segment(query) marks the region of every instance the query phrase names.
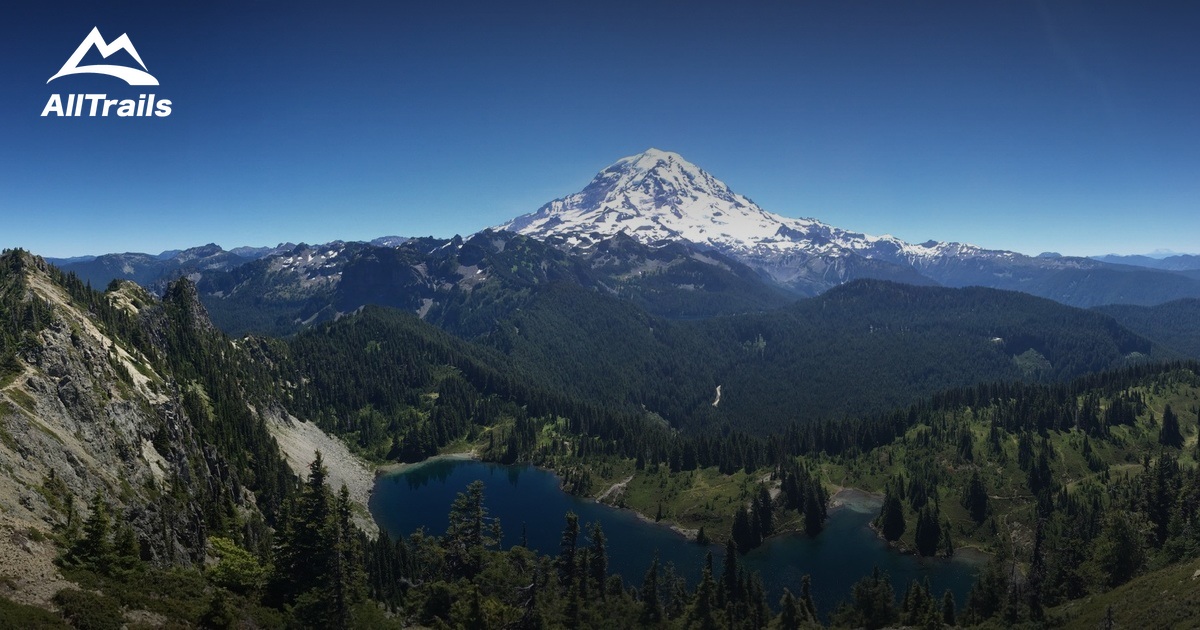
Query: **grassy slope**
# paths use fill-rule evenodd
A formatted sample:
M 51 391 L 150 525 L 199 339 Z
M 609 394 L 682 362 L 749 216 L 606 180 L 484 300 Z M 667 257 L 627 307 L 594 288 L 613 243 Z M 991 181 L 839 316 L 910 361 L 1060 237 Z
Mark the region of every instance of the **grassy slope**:
M 944 483 L 939 488 L 940 507 L 943 518 L 951 520 L 956 547 L 972 546 L 991 551 L 997 538 L 992 530 L 994 519 L 996 531 L 1008 531 L 1018 540 L 1031 540 L 1034 499 L 1026 489 L 1026 475 L 1017 464 L 1017 437 L 1007 433 L 1002 441 L 1003 455 L 987 453 L 987 446 L 991 409 L 980 409 L 944 414 L 949 426 L 965 424 L 971 428 L 975 444 L 975 462 L 965 462 L 957 456 L 954 445 L 928 439 L 932 430 L 923 424 L 910 429 L 903 438 L 854 459 L 833 458 L 824 467 L 828 479 L 840 485 L 882 493 L 888 479 L 919 467 L 933 465 L 941 470 Z M 1197 438 L 1197 421 L 1195 409 L 1200 403 L 1200 387 L 1175 382 L 1171 387 L 1142 386 L 1129 389 L 1145 394 L 1148 407 L 1134 426 L 1113 427 L 1111 439 L 1090 438 L 1091 447 L 1109 467 L 1109 476 L 1140 473 L 1143 455 L 1158 453 L 1158 428 L 1150 418 L 1160 418 L 1165 405 L 1170 404 L 1179 416 L 1185 439 L 1185 446 L 1180 452 L 1180 465 L 1196 466 L 1193 456 Z M 1103 473 L 1089 469 L 1083 450 L 1084 436 L 1080 431 L 1047 432 L 1057 457 L 1051 462 L 1054 478 L 1072 490 L 1089 481 L 1099 481 Z M 975 525 L 959 502 L 973 469 L 979 470 L 987 485 L 992 507 L 992 517 L 981 525 Z M 916 515 L 909 510 L 906 514 L 908 527 L 901 541 L 906 547 L 913 547 Z
M 1173 629 L 1195 628 L 1200 618 L 1200 560 L 1191 560 L 1143 575 L 1109 592 L 1072 601 L 1048 611 L 1049 617 L 1061 623 L 1061 627 L 1068 629 L 1091 630 L 1105 627 L 1106 611 L 1111 608 L 1115 628 L 1144 628 Z

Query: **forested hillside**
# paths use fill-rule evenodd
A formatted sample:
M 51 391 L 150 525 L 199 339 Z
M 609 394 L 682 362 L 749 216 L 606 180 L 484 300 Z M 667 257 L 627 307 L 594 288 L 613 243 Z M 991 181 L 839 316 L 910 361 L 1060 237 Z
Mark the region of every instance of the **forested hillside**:
M 482 343 L 507 355 L 519 369 L 558 390 L 610 405 L 627 405 L 661 415 L 674 426 L 692 429 L 724 426 L 760 433 L 792 423 L 868 413 L 905 405 L 943 389 L 999 380 L 1054 382 L 1171 353 L 1126 330 L 1107 317 L 1019 293 L 977 288 L 955 289 L 902 285 L 879 281 L 858 281 L 782 309 L 692 322 L 674 322 L 653 318 L 625 303 L 572 286 L 550 286 L 535 293 L 530 303 L 504 320 Z M 721 399 L 717 405 L 716 386 L 721 385 Z
M 1123 326 L 1142 336 L 1176 350 L 1191 358 L 1200 358 L 1200 299 L 1185 299 L 1149 307 L 1126 305 L 1110 305 L 1094 309 L 1111 317 Z
M 534 292 L 507 336 L 471 343 L 400 311 L 374 307 L 283 340 L 227 337 L 210 324 L 190 282 L 174 283 L 161 301 L 126 283 L 101 294 L 21 251 L 0 256 L 0 451 L 7 462 L 0 480 L 5 509 L 3 558 L 40 557 L 53 577 L 46 582 L 4 571 L 0 619 L 14 627 L 161 625 L 221 627 L 637 627 L 680 628 L 733 627 L 1040 626 L 1095 617 L 1086 597 L 1119 603 L 1122 593 L 1183 588 L 1161 576 L 1200 556 L 1200 471 L 1197 467 L 1200 365 L 1148 361 L 1158 349 L 1105 317 L 1010 293 L 855 283 L 774 314 L 669 323 L 577 287 L 550 284 Z M 487 460 L 534 462 L 559 472 L 565 490 L 627 507 L 728 545 L 724 559 L 705 564 L 695 585 L 650 558 L 640 585 L 609 576 L 604 534 L 564 514 L 561 550 L 542 558 L 522 546 L 499 549 L 494 521 L 477 486 L 446 507 L 451 527 L 445 536 L 369 537 L 352 525 L 356 510 L 348 493 L 329 488 L 326 465 L 316 454 L 301 483 L 284 462 L 264 414 L 280 406 L 341 436 L 362 455 L 377 461 L 419 459 L 446 449 L 471 450 Z M 884 574 L 866 575 L 837 610 L 816 610 L 803 580 L 774 602 L 738 556 L 778 533 L 821 537 L 830 496 L 844 486 L 884 493 L 879 534 L 918 555 L 947 555 L 975 546 L 993 557 L 967 601 L 955 602 L 914 582 L 903 596 Z M 921 344 L 938 342 L 928 354 L 960 367 L 980 343 L 1007 373 L 884 411 L 813 418 L 782 415 L 749 431 L 733 425 L 707 395 L 710 386 L 735 397 L 739 384 L 715 368 L 749 371 L 773 352 L 885 381 L 867 359 L 907 366 Z M 687 414 L 688 394 L 701 409 L 681 432 L 646 401 Z M 803 373 L 780 376 L 765 402 L 809 381 Z M 527 338 L 530 327 L 577 339 L 552 355 L 548 338 Z M 1155 612 L 1162 619 L 1177 619 L 1190 600 L 1181 594 Z M 605 332 L 604 322 L 639 335 L 625 341 Z M 575 372 L 554 376 L 538 362 L 553 360 Z M 670 350 L 698 357 L 673 366 Z M 1042 383 L 999 380 L 1005 376 L 1045 379 Z M 1076 373 L 1123 365 L 1069 380 Z

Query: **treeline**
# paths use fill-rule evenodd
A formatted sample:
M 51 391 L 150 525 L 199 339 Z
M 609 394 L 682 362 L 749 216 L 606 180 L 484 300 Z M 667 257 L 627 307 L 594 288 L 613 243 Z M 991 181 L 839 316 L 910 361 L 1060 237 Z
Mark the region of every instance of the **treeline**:
M 1200 453 L 1192 440 L 1200 423 L 1200 406 L 1194 402 L 1200 389 L 1200 366 L 1194 363 L 1174 363 L 1093 375 L 1059 386 L 993 385 L 949 392 L 909 411 L 862 422 L 877 429 L 859 434 L 879 442 L 858 453 L 856 444 L 846 451 L 850 464 L 868 474 L 890 474 L 876 526 L 885 539 L 909 545 L 920 555 L 950 555 L 954 549 L 953 533 L 990 544 L 997 555 L 971 592 L 966 608 L 973 623 L 993 619 L 1007 625 L 1049 623 L 1048 608 L 1120 586 L 1146 572 L 1200 556 Z

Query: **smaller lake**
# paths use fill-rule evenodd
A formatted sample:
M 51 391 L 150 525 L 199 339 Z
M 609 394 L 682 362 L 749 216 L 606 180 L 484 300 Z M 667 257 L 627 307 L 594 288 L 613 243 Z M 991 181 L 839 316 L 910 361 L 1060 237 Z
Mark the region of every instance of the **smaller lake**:
M 545 555 L 557 556 L 566 511 L 577 513 L 581 527 L 580 546 L 585 545 L 589 523 L 600 522 L 607 538 L 610 571 L 620 574 L 628 585 L 639 586 L 656 553 L 662 563 L 672 562 L 691 587 L 697 584 L 706 553 L 712 551 L 718 576 L 724 547 L 696 545 L 667 527 L 642 520 L 629 510 L 621 510 L 562 492 L 555 474 L 526 465 L 508 466 L 461 459 L 434 459 L 404 471 L 378 477 L 369 507 L 376 522 L 393 537 L 407 536 L 423 526 L 429 534 L 443 535 L 451 502 L 475 479 L 485 482 L 485 505 L 491 516 L 501 519 L 504 548 L 519 544 L 524 526 L 530 547 Z M 814 540 L 801 535 L 777 535 L 743 558 L 743 564 L 761 574 L 772 606 L 776 607 L 785 587 L 798 594 L 802 575 L 811 574 L 813 597 L 821 615 L 826 618 L 841 600 L 848 598 L 852 585 L 877 566 L 892 576 L 898 603 L 911 580 L 929 579 L 937 598 L 949 588 L 961 609 L 979 566 L 978 558 L 928 559 L 893 552 L 868 526 L 879 510 L 878 499 L 852 492 L 842 506 L 831 509 L 825 530 Z

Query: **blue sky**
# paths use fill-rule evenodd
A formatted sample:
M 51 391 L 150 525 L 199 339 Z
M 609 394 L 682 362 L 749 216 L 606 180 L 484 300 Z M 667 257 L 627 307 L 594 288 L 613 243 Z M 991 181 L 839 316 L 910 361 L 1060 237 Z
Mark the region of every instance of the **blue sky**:
M 955 240 L 1034 254 L 1048 250 L 1077 255 L 1200 249 L 1200 6 L 1193 2 L 951 1 L 758 0 L 747 3 L 672 0 L 580 2 L 126 2 L 30 3 L 0 9 L 0 74 L 7 84 L 0 105 L 0 242 L 50 256 L 162 250 L 215 242 L 226 247 L 367 238 L 388 234 L 450 236 L 494 225 L 582 188 L 603 166 L 652 146 L 680 153 L 771 211 L 912 241 Z M 109 40 L 127 32 L 160 87 L 132 88 L 110 77 L 70 76 L 45 84 L 94 26 Z M 173 101 L 171 117 L 143 119 L 39 117 L 51 93 L 155 94 Z

